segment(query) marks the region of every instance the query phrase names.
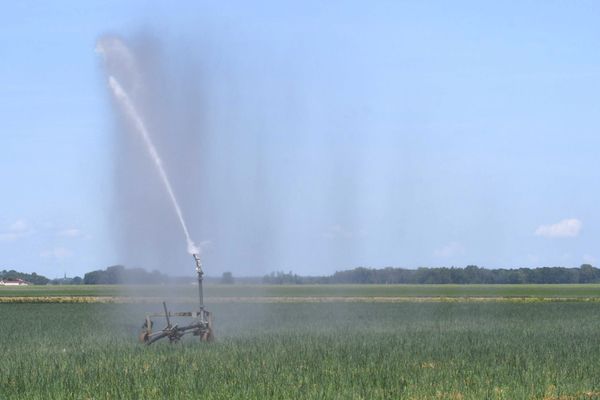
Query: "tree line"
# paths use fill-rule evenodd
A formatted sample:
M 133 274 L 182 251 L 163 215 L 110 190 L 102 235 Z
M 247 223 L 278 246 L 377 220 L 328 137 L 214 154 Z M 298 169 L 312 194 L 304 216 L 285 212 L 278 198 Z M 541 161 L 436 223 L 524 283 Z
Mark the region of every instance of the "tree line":
M 339 271 L 327 276 L 303 276 L 290 272 L 274 272 L 263 277 L 261 283 L 270 284 L 551 284 L 600 283 L 600 270 L 588 264 L 584 264 L 577 268 L 554 267 L 507 269 L 488 269 L 470 265 L 464 268 L 450 267 L 409 269 L 389 267 L 379 269 L 362 267 Z M 102 270 L 97 270 L 86 273 L 83 277 L 50 279 L 34 272 L 30 274 L 11 270 L 0 271 L 0 279 L 9 280 L 21 279 L 37 285 L 54 284 L 150 284 L 189 283 L 195 279 L 191 277 L 171 277 L 156 270 L 149 272 L 142 268 L 126 268 L 120 265 L 115 265 Z M 231 272 L 225 272 L 221 278 L 205 278 L 209 282 L 227 284 L 233 284 L 235 280 Z M 240 278 L 241 281 L 249 282 L 251 278 Z M 255 282 L 254 277 L 250 281 Z
M 584 264 L 577 268 L 554 267 L 507 269 L 487 269 L 472 265 L 463 268 L 451 267 L 407 269 L 390 267 L 379 269 L 360 267 L 349 270 L 337 271 L 333 275 L 323 276 L 304 277 L 290 272 L 275 272 L 263 277 L 263 283 L 270 284 L 407 284 L 555 284 L 578 283 L 600 283 L 600 270 L 588 264 Z
M 171 277 L 156 270 L 149 272 L 142 268 L 126 268 L 121 265 L 109 266 L 104 270 L 97 270 L 86 273 L 83 279 L 83 283 L 88 285 L 101 284 L 164 284 L 173 282 Z
M 2 270 L 0 273 L 0 280 L 18 280 L 20 279 L 33 284 L 40 285 L 44 285 L 50 282 L 50 279 L 44 276 L 38 274 L 34 272 L 30 274 L 26 273 L 19 272 L 14 270 Z

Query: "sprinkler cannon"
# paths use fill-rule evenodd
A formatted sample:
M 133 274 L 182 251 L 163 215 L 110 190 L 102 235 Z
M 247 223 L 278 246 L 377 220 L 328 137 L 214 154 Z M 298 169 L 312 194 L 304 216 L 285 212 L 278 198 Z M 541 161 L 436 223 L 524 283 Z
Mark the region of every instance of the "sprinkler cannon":
M 199 298 L 199 307 L 198 311 L 184 312 L 171 312 L 167 310 L 166 302 L 163 302 L 163 313 L 148 313 L 142 326 L 142 331 L 139 337 L 141 342 L 149 345 L 163 338 L 168 338 L 171 343 L 176 343 L 186 334 L 190 333 L 194 336 L 198 336 L 200 340 L 208 342 L 213 340 L 212 319 L 212 313 L 204 309 L 203 294 L 203 274 L 202 265 L 198 254 L 192 254 L 195 261 L 198 282 Z M 154 324 L 152 318 L 165 318 L 166 325 L 163 329 L 155 332 L 151 331 Z M 189 317 L 192 319 L 183 326 L 171 323 L 171 317 Z

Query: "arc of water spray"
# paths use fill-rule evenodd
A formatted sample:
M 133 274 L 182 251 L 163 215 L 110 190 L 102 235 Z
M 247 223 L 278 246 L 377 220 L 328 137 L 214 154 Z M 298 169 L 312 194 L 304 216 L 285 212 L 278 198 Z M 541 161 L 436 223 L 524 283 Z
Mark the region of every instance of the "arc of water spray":
M 149 153 L 157 169 L 161 179 L 172 203 L 186 238 L 187 244 L 187 249 L 190 254 L 199 254 L 199 250 L 191 238 L 180 207 L 167 175 L 163 167 L 161 159 L 151 139 L 147 129 L 143 121 L 139 115 L 134 105 L 125 91 L 119 83 L 112 75 L 108 79 L 110 88 L 125 112 L 125 113 L 133 123 L 137 132 L 139 132 L 143 139 Z

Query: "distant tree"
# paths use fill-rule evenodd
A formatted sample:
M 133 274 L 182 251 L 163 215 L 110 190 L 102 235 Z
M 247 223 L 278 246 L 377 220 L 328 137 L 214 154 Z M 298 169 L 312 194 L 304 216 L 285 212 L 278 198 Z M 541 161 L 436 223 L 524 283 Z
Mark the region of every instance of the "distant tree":
M 222 275 L 220 282 L 222 284 L 233 284 L 234 282 L 234 278 L 231 272 L 224 272 Z
M 47 278 L 34 272 L 30 274 L 26 273 L 22 273 L 14 270 L 4 270 L 0 272 L 0 279 L 16 280 L 19 279 L 29 282 L 35 285 L 45 285 L 51 281 Z
M 304 283 L 304 279 L 297 275 L 292 273 L 291 271 L 287 273 L 280 271 L 274 272 L 270 274 L 263 277 L 263 283 L 272 284 L 299 284 Z
M 121 265 L 106 267 L 106 270 L 98 270 L 89 272 L 84 275 L 83 282 L 85 284 L 91 285 L 96 284 L 150 284 L 167 283 L 170 278 L 156 270 L 151 272 L 148 272 L 141 268 L 134 268 L 128 269 Z
M 579 283 L 586 283 L 597 282 L 600 278 L 600 270 L 591 266 L 590 264 L 584 264 L 580 266 L 579 277 Z
M 389 267 L 378 269 L 360 267 L 349 270 L 339 271 L 330 276 L 314 277 L 303 277 L 282 272 L 272 273 L 263 278 L 263 282 L 271 284 L 306 283 L 335 283 L 362 284 L 366 283 L 389 284 L 517 284 L 521 283 L 544 284 L 577 283 L 589 283 L 600 282 L 600 269 L 585 264 L 578 268 L 555 267 L 507 269 L 484 269 L 471 264 L 464 268 L 453 267 L 406 269 Z
M 99 270 L 95 270 L 97 271 L 92 271 L 85 274 L 83 279 L 84 283 L 84 284 L 89 285 L 100 284 L 103 276 L 103 271 Z

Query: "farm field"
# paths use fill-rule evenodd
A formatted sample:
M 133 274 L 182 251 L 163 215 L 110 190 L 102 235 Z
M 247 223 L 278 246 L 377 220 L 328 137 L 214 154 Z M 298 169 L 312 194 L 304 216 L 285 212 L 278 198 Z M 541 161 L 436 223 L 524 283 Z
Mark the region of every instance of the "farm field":
M 175 345 L 161 343 L 148 347 L 137 343 L 136 336 L 145 311 L 157 310 L 157 304 L 0 304 L 3 355 L 0 359 L 0 399 L 15 399 L 354 399 L 600 399 L 600 314 L 597 303 L 587 302 L 491 302 L 317 303 L 214 304 L 209 307 L 215 315 L 217 341 L 209 344 L 196 342 L 193 337 Z
M 600 284 L 519 285 L 339 285 L 335 285 L 205 285 L 205 295 L 208 299 L 231 298 L 249 298 L 253 297 L 270 298 L 341 298 L 363 297 L 370 298 L 419 298 L 436 297 L 459 298 L 467 297 L 490 298 L 504 297 L 511 298 L 600 299 Z M 197 296 L 197 287 L 191 284 L 172 286 L 146 285 L 86 285 L 7 287 L 0 287 L 0 299 L 10 297 L 120 297 L 141 299 L 167 297 L 171 299 L 192 300 Z

